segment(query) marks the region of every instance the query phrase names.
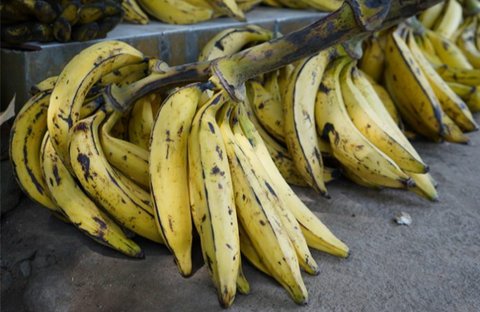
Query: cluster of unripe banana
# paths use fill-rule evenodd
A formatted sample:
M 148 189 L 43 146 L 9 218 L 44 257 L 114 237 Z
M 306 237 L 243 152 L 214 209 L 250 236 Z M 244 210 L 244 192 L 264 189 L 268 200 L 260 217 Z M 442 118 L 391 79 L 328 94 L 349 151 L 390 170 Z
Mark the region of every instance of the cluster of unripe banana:
M 12 44 L 19 44 L 32 41 L 45 42 L 56 41 L 60 42 L 83 41 L 101 38 L 105 38 L 108 32 L 114 28 L 122 20 L 123 12 L 118 0 L 5 0 L 0 3 L 0 13 L 2 26 L 1 31 L 1 41 Z
M 51 210 L 53 214 L 99 242 L 132 257 L 144 257 L 141 248 L 123 229 L 166 246 L 171 251 L 181 276 L 192 275 L 191 249 L 198 236 L 204 260 L 222 306 L 231 306 L 237 293 L 247 294 L 251 288 L 242 271 L 242 260 L 246 260 L 259 270 L 275 279 L 298 305 L 308 302 L 308 292 L 303 281 L 302 271 L 315 276 L 319 270 L 309 248 L 347 258 L 349 250 L 296 195 L 290 185 L 308 186 L 328 198 L 326 184 L 341 175 L 363 186 L 409 190 L 431 200 L 438 200 L 435 182 L 428 172 L 429 168 L 407 138 L 419 135 L 433 139 L 465 143 L 468 139 L 463 132 L 478 129 L 469 108 L 443 74 L 454 69 L 457 84 L 466 83 L 459 71 L 465 71 L 443 61 L 456 59 L 450 46 L 442 44 L 444 53 L 428 54 L 423 47 L 425 29 L 411 21 L 370 38 L 361 61 L 353 60 L 344 46 L 335 46 L 247 81 L 245 100 L 235 103 L 221 87 L 216 75 L 192 75 L 192 67 L 170 67 L 160 60 L 146 57 L 132 46 L 118 41 L 106 41 L 90 46 L 72 59 L 58 76 L 48 78 L 32 88 L 34 94 L 18 114 L 12 129 L 10 152 L 17 180 L 29 197 Z M 271 39 L 275 36 L 270 30 L 251 25 L 225 30 L 213 37 L 203 48 L 196 65 L 199 72 L 210 62 Z M 173 72 L 183 79 L 180 85 L 158 89 L 140 97 L 128 111 L 114 110 L 104 90 L 113 85 L 128 92 L 145 88 L 144 80 L 168 76 Z M 479 91 L 472 87 L 467 102 L 470 106 Z M 471 78 L 476 68 L 471 68 L 466 76 Z M 474 65 L 465 55 L 463 62 Z M 443 66 L 436 66 L 437 57 Z M 438 48 L 432 39 L 432 48 Z

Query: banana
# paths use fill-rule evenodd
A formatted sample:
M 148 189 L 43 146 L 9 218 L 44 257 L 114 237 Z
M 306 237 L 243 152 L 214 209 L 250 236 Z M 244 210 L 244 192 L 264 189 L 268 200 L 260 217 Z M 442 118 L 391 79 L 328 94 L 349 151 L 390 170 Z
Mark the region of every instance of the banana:
M 235 193 L 235 202 L 239 219 L 261 260 L 279 283 L 285 288 L 293 300 L 298 304 L 306 304 L 308 300 L 308 294 L 299 269 L 299 263 L 293 246 L 272 201 L 267 198 L 266 186 L 255 176 L 255 171 L 241 147 L 237 143 L 229 124 L 229 117 L 227 113 L 226 119 L 220 120 L 220 128 L 225 141 L 226 153 L 230 165 Z
M 264 5 L 270 6 L 273 7 L 280 7 L 278 8 L 282 7 L 282 3 L 281 5 L 280 0 L 263 0 L 262 3 Z
M 393 160 L 402 170 L 417 173 L 426 173 L 429 167 L 409 152 L 402 144 L 393 138 L 392 132 L 387 124 L 382 118 L 378 118 L 378 116 L 367 102 L 367 100 L 356 86 L 353 81 L 352 75 L 358 71 L 355 66 L 355 62 L 351 62 L 345 66 L 340 75 L 340 83 L 345 106 L 349 116 L 356 128 L 374 145 Z
M 145 77 L 149 73 L 148 66 L 148 59 L 139 63 L 130 64 L 119 68 L 112 71 L 108 73 L 101 77 L 97 83 L 98 86 L 104 87 L 110 84 L 125 85 Z
M 32 86 L 30 90 L 30 93 L 32 96 L 37 94 L 38 93 L 46 91 L 50 91 L 53 90 L 54 87 L 58 76 L 52 76 L 47 78 Z
M 444 66 L 444 62 L 439 58 L 433 45 L 426 35 L 425 32 L 419 34 L 415 33 L 415 38 L 419 47 L 424 55 L 424 57 L 428 59 L 428 60 L 434 68 L 438 68 Z
M 25 42 L 34 41 L 47 42 L 53 40 L 53 30 L 51 25 L 42 23 L 34 22 L 28 21 L 30 22 L 22 22 L 10 25 L 2 25 L 1 30 L 1 39 L 2 41 L 14 44 L 20 44 Z
M 241 50 L 246 46 L 250 45 L 257 42 L 264 42 L 272 39 L 273 35 L 271 31 L 255 25 L 249 25 L 239 28 L 231 28 L 221 31 L 209 40 L 204 46 L 199 56 L 199 61 L 203 61 L 212 60 L 223 56 L 230 55 Z
M 450 142 L 464 144 L 468 144 L 470 140 L 469 140 L 468 136 L 465 135 L 457 124 L 447 115 L 442 111 L 442 117 L 444 124 L 445 130 L 444 138 L 445 140 Z
M 475 32 L 477 27 L 477 23 L 478 23 L 476 19 L 472 19 L 466 26 L 463 31 L 458 38 L 456 42 L 461 51 L 463 52 L 467 59 L 472 65 L 475 69 L 480 69 L 480 50 L 476 48 L 475 39 Z
M 466 101 L 476 92 L 477 92 L 477 86 L 472 86 L 455 82 L 446 82 L 450 89 L 456 93 L 459 97 Z
M 95 22 L 91 22 L 91 23 L 72 26 L 71 36 L 71 40 L 74 41 L 81 41 L 79 42 L 91 40 L 98 38 L 100 28 L 99 27 L 98 23 Z
M 79 8 L 78 15 L 78 23 L 81 24 L 89 24 L 95 22 L 99 20 L 105 16 L 105 9 L 104 11 L 105 4 L 101 2 L 93 2 L 89 3 L 85 3 Z
M 129 125 L 128 129 L 129 141 L 141 147 L 146 150 L 148 150 L 150 146 L 150 138 L 152 127 L 153 127 L 154 119 L 152 108 L 152 103 L 158 100 L 156 93 L 151 93 L 137 100 L 132 109 L 130 116 Z
M 262 2 L 262 0 L 236 0 L 237 4 L 241 11 L 246 12 L 250 11 L 251 10 Z
M 227 156 L 223 139 L 215 119 L 215 115 L 218 110 L 226 101 L 226 94 L 218 92 L 196 113 L 188 140 L 188 153 L 191 211 L 195 226 L 200 236 L 202 250 L 204 259 L 217 291 L 218 299 L 222 307 L 229 307 L 234 301 L 236 290 L 236 282 L 240 265 L 240 250 L 238 232 L 238 227 L 233 188 Z
M 439 140 L 445 132 L 442 117 L 442 110 L 440 104 L 433 91 L 427 79 L 419 67 L 406 43 L 402 38 L 399 29 L 393 32 L 388 36 L 386 50 L 386 66 L 384 78 L 386 87 L 395 103 L 402 116 L 415 131 L 433 140 Z
M 434 48 L 436 53 L 441 61 L 446 65 L 455 68 L 468 70 L 473 68 L 466 57 L 462 52 L 460 48 L 453 42 L 446 38 L 442 37 L 436 33 L 430 30 L 426 30 L 426 36 L 431 43 Z
M 413 155 L 418 160 L 422 161 L 421 157 L 416 151 L 391 115 L 381 98 L 375 93 L 375 90 L 365 74 L 360 71 L 355 71 L 352 77 L 355 84 L 367 100 L 367 102 L 378 116 L 389 128 L 392 137 Z M 438 195 L 434 185 L 430 174 L 422 174 L 408 173 L 415 183 L 414 187 L 408 189 L 430 200 L 434 201 L 438 200 Z M 371 184 L 370 187 L 380 187 L 370 182 L 366 182 L 362 185 Z M 361 184 L 362 181 L 355 181 L 356 183 Z M 349 178 L 352 179 L 352 173 L 350 173 Z
M 250 166 L 254 171 L 254 175 L 264 190 L 264 200 L 270 201 L 275 210 L 295 249 L 300 266 L 307 274 L 315 275 L 319 273 L 317 265 L 310 252 L 297 220 L 286 204 L 278 194 L 278 191 L 274 185 L 272 180 L 268 173 L 264 168 L 256 154 L 255 151 L 248 141 L 243 132 L 238 121 L 235 121 L 232 126 L 236 141 L 249 161 Z
M 246 21 L 246 19 L 244 13 L 235 0 L 212 0 L 208 3 L 219 13 L 236 19 L 239 21 Z
M 52 5 L 48 1 L 38 0 L 15 0 L 14 2 L 18 9 L 22 11 L 24 10 L 28 11 L 31 15 L 35 16 L 36 19 L 42 23 L 50 23 L 54 21 L 57 16 L 57 13 Z
M 301 0 L 298 2 L 303 2 L 311 8 L 321 11 L 327 12 L 331 12 L 336 10 L 340 8 L 340 7 L 343 3 L 343 0 Z
M 385 59 L 384 53 L 382 48 L 380 45 L 378 37 L 374 35 L 364 42 L 363 49 L 363 54 L 358 66 L 361 70 L 368 74 L 373 80 L 377 81 L 377 82 L 381 80 L 383 74 Z
M 316 101 L 315 114 L 318 130 L 323 136 L 329 139 L 334 157 L 340 161 L 343 165 L 353 171 L 364 179 L 386 187 L 399 188 L 404 188 L 413 185 L 411 179 L 388 156 L 378 149 L 366 138 L 358 131 L 350 119 L 346 110 L 340 84 L 340 72 L 350 59 L 344 57 L 335 60 L 325 73 L 322 83 L 320 86 Z
M 443 1 L 435 5 L 422 12 L 419 16 L 419 21 L 427 28 L 432 29 L 435 24 L 436 20 L 440 17 L 441 13 L 442 13 L 445 2 Z
M 369 81 L 375 92 L 380 99 L 387 111 L 390 116 L 398 126 L 402 129 L 404 127 L 399 113 L 390 95 L 386 89 L 375 81 L 370 76 L 365 73 L 360 72 L 359 75 L 363 75 Z
M 444 80 L 448 82 L 452 82 L 464 84 L 472 86 L 480 85 L 480 69 L 462 69 L 450 67 L 446 65 L 436 69 L 437 71 Z
M 70 146 L 69 146 L 71 165 L 74 173 L 87 194 L 98 203 L 113 217 L 122 225 L 137 234 L 159 243 L 163 243 L 164 241 L 155 224 L 153 213 L 153 209 L 150 203 L 150 195 L 137 186 L 135 192 L 131 191 L 132 185 L 127 186 L 119 179 L 117 174 L 107 161 L 103 149 L 102 151 L 99 135 L 99 127 L 106 117 L 106 112 L 102 110 L 98 110 L 95 114 L 76 123 L 70 133 Z M 141 197 L 137 195 L 142 192 L 146 194 Z
M 467 105 L 472 112 L 480 112 L 480 91 L 477 90 L 475 93 L 474 92 L 467 101 Z
M 56 41 L 61 42 L 67 42 L 71 40 L 72 26 L 72 25 L 65 17 L 59 16 L 54 22 L 52 26 L 53 28 L 53 34 Z
M 214 10 L 210 8 L 195 6 L 184 0 L 137 0 L 142 9 L 157 19 L 163 22 L 173 24 L 193 24 L 212 19 L 214 16 Z
M 246 295 L 250 293 L 250 286 L 248 281 L 246 278 L 246 277 L 243 272 L 242 266 L 240 263 L 239 272 L 237 278 L 236 285 L 237 289 L 241 294 Z
M 239 225 L 239 235 L 241 251 L 242 255 L 255 267 L 262 272 L 270 276 L 272 276 L 264 265 L 253 244 L 240 222 Z
M 42 145 L 41 158 L 42 167 L 50 194 L 61 211 L 66 215 L 73 225 L 88 236 L 100 243 L 116 250 L 130 257 L 143 258 L 144 254 L 140 247 L 134 242 L 126 237 L 119 226 L 97 207 L 95 203 L 85 194 L 74 178 L 59 158 L 53 147 L 48 134 L 46 134 Z
M 448 86 L 423 55 L 416 42 L 412 34 L 407 37 L 407 43 L 414 58 L 430 84 L 444 111 L 463 131 L 473 131 L 478 129 L 478 126 L 468 108 L 461 98 L 456 95 Z
M 186 86 L 173 92 L 164 102 L 154 123 L 152 132 L 150 145 L 149 170 L 152 196 L 157 226 L 164 236 L 166 245 L 172 252 L 179 270 L 183 276 L 190 276 L 192 268 L 191 252 L 192 242 L 192 230 L 188 183 L 187 143 L 192 121 L 198 106 L 202 92 L 202 84 L 195 84 Z
M 147 24 L 149 23 L 149 19 L 145 12 L 141 9 L 140 5 L 138 4 L 136 0 L 122 0 L 121 4 L 123 10 L 125 14 L 124 16 L 124 20 L 131 23 L 140 24 Z
M 252 80 L 247 82 L 246 86 L 247 88 L 247 96 L 257 119 L 260 123 L 267 131 L 267 132 L 272 135 L 283 142 L 284 136 L 284 119 L 282 103 L 275 99 L 273 95 L 257 81 Z
M 112 135 L 112 129 L 122 117 L 121 112 L 115 112 L 110 115 L 101 129 L 100 136 L 101 145 L 106 158 L 111 165 L 117 169 L 123 174 L 145 188 L 150 188 L 150 183 L 149 172 L 148 168 L 149 164 L 149 151 L 128 141 L 117 138 Z
M 306 59 L 301 63 L 297 67 L 291 78 L 291 82 L 288 87 L 284 102 L 284 131 L 286 144 L 296 166 L 298 171 L 307 183 L 316 191 L 328 197 L 327 192 L 323 178 L 323 163 L 316 132 L 314 111 L 316 94 L 322 79 L 323 73 L 330 59 L 329 50 L 326 50 Z
M 47 130 L 47 111 L 51 93 L 48 91 L 40 91 L 26 102 L 16 117 L 11 129 L 10 144 L 10 159 L 12 163 L 15 177 L 22 189 L 31 199 L 53 211 L 60 212 L 58 208 L 53 201 L 49 193 L 43 173 L 41 169 L 40 154 L 40 149 L 43 138 Z
M 262 164 L 265 168 L 270 176 L 278 195 L 291 211 L 300 225 L 307 242 L 308 246 L 341 257 L 347 257 L 349 252 L 348 247 L 331 233 L 331 232 L 308 207 L 306 207 L 300 199 L 294 192 L 282 176 L 279 170 L 276 166 L 263 140 L 254 124 L 251 121 L 244 108 L 249 106 L 245 105 L 240 107 L 239 113 L 237 117 L 239 121 L 245 136 L 257 155 Z
M 68 154 L 68 146 L 69 130 L 79 119 L 79 111 L 89 90 L 103 75 L 127 64 L 138 63 L 142 61 L 144 57 L 142 53 L 134 48 L 125 43 L 117 41 L 102 41 L 85 49 L 74 57 L 64 68 L 58 78 L 55 87 L 52 92 L 50 103 L 48 110 L 48 118 L 47 123 L 52 142 L 60 158 L 64 161 L 67 168 L 69 167 Z
M 438 34 L 446 38 L 450 38 L 458 27 L 459 27 L 462 21 L 462 6 L 455 0 L 446 0 L 444 7 L 434 26 L 433 25 L 433 30 Z

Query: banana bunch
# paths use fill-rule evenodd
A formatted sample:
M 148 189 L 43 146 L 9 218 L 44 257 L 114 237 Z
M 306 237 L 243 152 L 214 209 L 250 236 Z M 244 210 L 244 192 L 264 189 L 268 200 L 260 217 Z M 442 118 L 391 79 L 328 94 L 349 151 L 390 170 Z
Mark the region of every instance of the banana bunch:
M 162 22 L 172 24 L 194 24 L 209 20 L 222 16 L 228 16 L 241 21 L 246 21 L 245 13 L 253 8 L 261 2 L 261 0 L 214 0 L 210 1 L 204 0 L 123 0 L 122 5 L 126 14 L 125 19 L 130 22 L 144 24 L 148 23 L 148 18 L 147 14 Z
M 337 10 L 342 4 L 344 0 L 263 0 L 263 4 L 268 6 L 277 7 L 284 7 L 294 9 L 309 9 L 322 11 L 329 12 Z
M 100 0 L 96 1 L 78 0 L 53 0 L 49 1 L 41 0 L 7 0 L 0 3 L 0 13 L 2 26 L 1 33 L 1 41 L 12 44 L 20 44 L 32 41 L 45 42 L 56 41 L 60 42 L 79 41 L 83 41 L 101 38 L 105 38 L 108 32 L 114 28 L 122 20 L 123 12 L 121 5 L 115 0 Z

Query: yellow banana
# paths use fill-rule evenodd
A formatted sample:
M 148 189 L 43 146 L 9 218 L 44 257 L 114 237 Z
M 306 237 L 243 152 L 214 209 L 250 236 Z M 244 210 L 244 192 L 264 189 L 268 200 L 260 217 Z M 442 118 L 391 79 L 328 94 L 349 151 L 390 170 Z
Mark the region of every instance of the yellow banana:
M 57 80 L 58 76 L 51 76 L 32 86 L 30 92 L 33 95 L 43 91 L 51 91 L 54 87 Z
M 355 71 L 352 77 L 355 84 L 362 93 L 373 110 L 384 122 L 389 128 L 389 132 L 395 140 L 401 144 L 406 149 L 417 159 L 422 160 L 420 156 L 416 151 L 391 115 L 381 98 L 375 93 L 375 89 L 366 76 L 360 71 Z M 438 195 L 434 185 L 432 184 L 430 174 L 422 174 L 408 173 L 415 183 L 414 187 L 408 189 L 430 200 L 435 201 L 438 199 Z M 362 180 L 354 182 L 372 187 L 378 187 L 380 186 Z M 357 178 L 350 173 L 349 178 L 353 179 Z
M 233 302 L 236 292 L 236 282 L 240 265 L 240 250 L 238 232 L 238 227 L 233 188 L 227 156 L 223 139 L 215 119 L 215 115 L 219 108 L 225 103 L 226 95 L 222 92 L 218 92 L 196 113 L 188 140 L 188 153 L 191 211 L 195 226 L 200 236 L 202 250 L 204 259 L 217 291 L 218 300 L 223 307 L 229 307 Z
M 329 50 L 326 50 L 306 59 L 301 63 L 297 67 L 291 78 L 284 101 L 284 117 L 285 139 L 288 149 L 299 172 L 308 184 L 315 190 L 326 196 L 328 196 L 323 177 L 323 162 L 318 142 L 315 124 L 315 100 L 317 91 L 322 79 L 324 71 L 330 59 Z
M 263 199 L 270 201 L 276 212 L 293 245 L 295 251 L 301 268 L 306 272 L 312 275 L 318 274 L 318 267 L 309 250 L 306 242 L 299 225 L 293 214 L 279 195 L 279 191 L 273 183 L 273 181 L 265 169 L 257 155 L 245 136 L 240 126 L 239 122 L 235 122 L 232 126 L 236 144 L 241 148 L 251 167 L 254 171 L 254 175 L 264 190 Z M 229 132 L 229 129 L 224 130 Z
M 394 161 L 377 148 L 357 130 L 355 126 L 350 119 L 346 110 L 340 84 L 340 72 L 350 59 L 344 57 L 335 61 L 330 66 L 325 73 L 323 80 L 320 86 L 316 101 L 315 113 L 316 121 L 319 133 L 324 137 L 329 139 L 334 157 L 340 161 L 343 165 L 353 171 L 364 179 L 373 181 L 377 184 L 387 187 L 398 188 L 404 188 L 413 184 L 410 178 L 396 165 Z
M 150 181 L 148 167 L 149 151 L 137 145 L 122 139 L 112 136 L 112 130 L 122 117 L 121 112 L 114 112 L 109 116 L 104 124 L 101 128 L 100 137 L 101 144 L 106 158 L 111 165 L 117 169 L 128 178 L 133 180 L 143 187 L 148 189 L 150 186 Z
M 268 270 L 263 263 L 254 246 L 240 222 L 239 224 L 239 235 L 241 251 L 242 255 L 255 267 L 264 273 L 271 276 Z
M 212 19 L 214 16 L 214 10 L 210 8 L 200 6 L 196 6 L 184 0 L 138 0 L 138 2 L 145 11 L 160 21 L 171 24 L 193 24 Z
M 454 68 L 463 69 L 473 69 L 473 67 L 468 60 L 459 47 L 453 42 L 446 38 L 442 37 L 436 33 L 430 30 L 426 30 L 426 36 L 431 43 L 434 48 L 436 53 L 441 61 L 446 65 Z
M 159 99 L 155 93 L 151 93 L 143 97 L 136 101 L 133 107 L 130 115 L 128 131 L 129 141 L 141 147 L 146 150 L 149 150 L 150 142 L 149 144 L 152 127 L 153 127 L 154 119 L 152 108 L 154 102 L 159 101 Z
M 463 69 L 455 68 L 447 66 L 444 66 L 437 68 L 437 71 L 444 80 L 448 82 L 454 82 L 474 86 L 480 85 L 480 69 Z
M 347 257 L 349 252 L 348 247 L 336 237 L 330 231 L 319 219 L 300 199 L 294 192 L 285 180 L 269 154 L 267 147 L 254 124 L 252 123 L 244 110 L 240 110 L 238 118 L 244 134 L 260 160 L 270 176 L 272 181 L 272 185 L 277 189 L 277 194 L 292 212 L 299 223 L 309 246 L 316 249 L 341 257 Z M 248 105 L 243 106 L 243 108 L 247 107 Z
M 412 34 L 410 34 L 407 39 L 407 43 L 414 58 L 430 84 L 444 111 L 463 131 L 473 131 L 479 128 L 468 108 L 461 98 L 456 95 L 448 86 L 423 55 L 416 42 Z
M 138 4 L 136 0 L 122 0 L 121 5 L 124 12 L 124 20 L 131 23 L 140 24 L 147 24 L 149 23 L 149 19 L 145 12 L 141 9 L 140 5 Z
M 386 87 L 395 103 L 402 116 L 415 131 L 433 140 L 438 140 L 445 132 L 443 124 L 441 106 L 432 89 L 427 78 L 422 72 L 415 60 L 406 43 L 401 36 L 398 29 L 388 36 L 386 50 L 386 66 L 384 78 Z
M 377 81 L 377 82 L 381 80 L 383 74 L 385 58 L 383 50 L 380 45 L 379 40 L 377 36 L 371 36 L 368 40 L 364 41 L 363 54 L 358 66 L 361 70 L 368 74 L 373 80 Z
M 282 103 L 277 101 L 272 94 L 257 81 L 252 80 L 246 83 L 248 99 L 254 113 L 260 123 L 267 131 L 269 133 L 279 140 L 283 140 L 284 136 L 284 120 Z
M 164 102 L 154 123 L 152 132 L 149 162 L 149 169 L 151 185 L 151 190 L 157 226 L 162 233 L 166 244 L 173 254 L 180 273 L 184 276 L 190 276 L 192 268 L 191 252 L 192 242 L 192 230 L 188 183 L 187 143 L 192 121 L 198 106 L 202 92 L 202 86 L 198 84 L 186 86 L 173 92 Z
M 255 25 L 248 25 L 240 28 L 231 28 L 221 31 L 209 40 L 202 50 L 199 57 L 199 61 L 203 61 L 212 60 L 223 56 L 230 55 L 243 49 L 244 47 L 256 42 L 264 42 L 272 39 L 273 35 L 271 31 Z
M 356 128 L 374 145 L 393 160 L 402 170 L 417 173 L 424 173 L 428 171 L 428 166 L 419 159 L 413 155 L 404 147 L 402 143 L 394 139 L 391 129 L 385 121 L 377 115 L 368 103 L 368 101 L 363 95 L 359 88 L 354 84 L 352 77 L 359 70 L 355 68 L 355 63 L 351 62 L 345 66 L 340 75 L 340 83 L 346 110 Z
M 33 200 L 53 211 L 60 212 L 50 196 L 43 173 L 41 169 L 40 156 L 40 149 L 44 135 L 47 131 L 47 111 L 51 93 L 48 91 L 40 91 L 26 102 L 16 117 L 11 129 L 10 146 L 9 150 L 14 174 L 18 183 L 26 194 Z
M 462 32 L 459 36 L 456 42 L 461 51 L 462 51 L 468 60 L 472 65 L 475 69 L 480 69 L 480 50 L 476 48 L 475 39 L 475 32 L 477 28 L 477 23 L 478 23 L 477 19 L 472 19 L 465 27 Z
M 427 28 L 432 29 L 435 24 L 436 21 L 440 16 L 442 12 L 445 2 L 443 1 L 435 5 L 422 12 L 419 16 L 419 19 L 422 24 Z
M 308 300 L 308 294 L 302 279 L 295 250 L 272 202 L 267 197 L 266 185 L 262 185 L 255 175 L 247 156 L 237 143 L 235 137 L 230 129 L 228 117 L 220 122 L 220 128 L 225 141 L 226 151 L 232 174 L 233 184 L 235 191 L 235 203 L 237 207 L 238 218 L 251 241 L 261 260 L 279 283 L 284 287 L 295 302 L 299 304 L 306 304 Z
M 69 129 L 79 120 L 80 116 L 79 111 L 89 90 L 103 75 L 127 64 L 138 63 L 142 61 L 144 57 L 142 53 L 129 45 L 125 43 L 117 41 L 102 41 L 85 49 L 74 57 L 64 68 L 58 78 L 55 87 L 52 92 L 50 103 L 48 110 L 48 130 L 51 136 L 52 143 L 60 157 L 69 168 L 68 147 Z
M 440 15 L 437 19 L 435 24 L 432 29 L 441 36 L 446 38 L 450 38 L 458 27 L 459 27 L 462 21 L 462 6 L 455 0 L 446 0 L 444 7 Z
M 467 105 L 472 112 L 480 112 L 480 91 L 478 90 L 474 93 L 473 93 L 467 101 Z
M 245 21 L 246 19 L 244 13 L 235 0 L 211 0 L 210 3 L 215 9 L 218 13 L 234 18 L 240 21 Z
M 449 87 L 453 91 L 461 98 L 465 101 L 467 101 L 476 91 L 477 93 L 477 86 L 472 86 L 460 83 L 454 82 L 446 82 Z
M 97 207 L 95 203 L 86 195 L 60 159 L 53 147 L 48 134 L 47 133 L 43 142 L 41 155 L 42 167 L 52 197 L 59 208 L 68 218 L 75 227 L 96 241 L 102 244 L 119 251 L 128 256 L 139 258 L 144 258 L 143 252 L 137 244 L 126 237 L 119 226 Z
M 150 195 L 137 186 L 135 193 L 130 190 L 131 186 L 127 186 L 119 179 L 117 174 L 107 161 L 101 146 L 99 135 L 99 129 L 100 125 L 105 119 L 106 115 L 105 111 L 100 110 L 90 117 L 83 119 L 75 124 L 70 133 L 70 145 L 69 149 L 72 168 L 80 183 L 87 193 L 109 213 L 113 217 L 122 225 L 132 231 L 155 242 L 163 243 L 163 239 L 155 224 L 153 213 L 153 209 L 150 203 Z M 146 193 L 141 197 L 136 193 Z

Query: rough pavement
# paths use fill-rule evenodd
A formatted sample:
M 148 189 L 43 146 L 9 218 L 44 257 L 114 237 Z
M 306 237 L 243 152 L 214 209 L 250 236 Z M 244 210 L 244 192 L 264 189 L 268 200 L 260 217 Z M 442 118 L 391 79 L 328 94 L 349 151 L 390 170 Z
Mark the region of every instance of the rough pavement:
M 411 193 L 391 190 L 377 191 L 357 186 L 345 180 L 336 181 L 329 185 L 332 200 L 324 199 L 308 189 L 296 189 L 301 198 L 314 210 L 336 235 L 348 244 L 352 252 L 348 259 L 343 260 L 318 252 L 313 252 L 321 270 L 320 276 L 304 276 L 310 297 L 310 303 L 304 307 L 296 306 L 280 286 L 248 264 L 244 264 L 244 269 L 251 286 L 251 292 L 248 296 L 238 295 L 230 311 L 466 311 L 478 311 L 480 304 L 480 136 L 479 132 L 471 134 L 472 146 L 419 142 L 414 144 L 424 159 L 430 166 L 432 175 L 439 182 L 440 202 L 430 203 Z M 196 273 L 189 279 L 181 278 L 166 248 L 143 240 L 137 240 L 145 250 L 146 258 L 142 260 L 131 260 L 94 242 L 74 229 L 51 216 L 49 212 L 24 197 L 19 206 L 1 218 L 1 311 L 6 312 L 35 311 L 221 311 L 198 249 L 195 253 Z M 398 226 L 393 221 L 394 216 L 401 211 L 410 214 L 414 222 L 409 226 Z

